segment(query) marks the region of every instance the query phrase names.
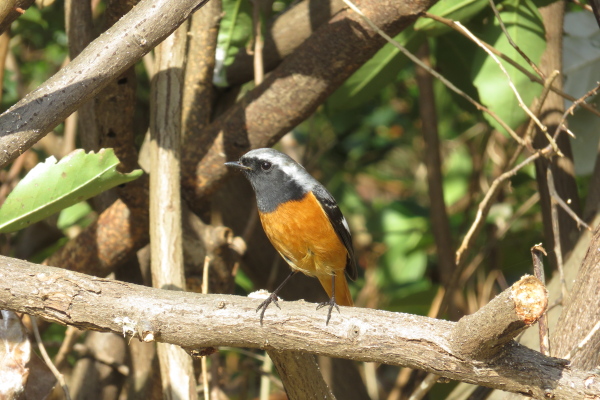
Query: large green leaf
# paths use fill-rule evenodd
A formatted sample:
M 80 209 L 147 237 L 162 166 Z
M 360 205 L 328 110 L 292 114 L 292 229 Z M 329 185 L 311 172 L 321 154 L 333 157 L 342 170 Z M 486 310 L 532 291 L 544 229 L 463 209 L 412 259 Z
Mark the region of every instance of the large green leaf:
M 119 161 L 112 149 L 102 149 L 97 154 L 93 153 L 86 154 L 84 150 L 76 150 L 57 163 L 54 157 L 48 158 L 44 163 L 40 163 L 30 171 L 10 194 L 0 209 L 0 232 L 16 231 L 45 218 L 67 207 L 96 195 L 115 186 L 137 179 L 143 174 L 143 170 L 136 170 L 125 175 L 116 171 Z
M 569 12 L 565 15 L 564 26 L 565 35 L 563 39 L 563 72 L 565 76 L 564 91 L 577 98 L 583 95 L 600 81 L 600 31 L 592 13 L 581 12 Z M 570 130 L 577 136 L 571 142 L 575 163 L 575 172 L 579 175 L 587 175 L 593 172 L 597 157 L 598 129 L 598 117 L 587 111 L 578 108 L 573 115 L 569 116 L 568 123 Z M 571 102 L 566 100 L 566 106 L 571 106 Z
M 410 63 L 408 58 L 395 47 L 388 43 L 382 48 L 368 61 L 349 78 L 345 81 L 343 85 L 334 92 L 327 101 L 327 105 L 330 111 L 353 109 L 371 100 L 375 95 L 379 94 L 384 86 L 395 81 L 400 70 Z M 423 42 L 425 38 L 423 35 L 417 34 L 410 28 L 408 28 L 394 38 L 410 51 L 414 53 Z
M 475 57 L 473 72 L 474 83 L 478 90 L 482 103 L 493 111 L 512 128 L 516 128 L 525 121 L 527 117 L 524 111 L 520 108 L 514 92 L 510 88 L 506 77 L 494 60 L 482 50 Z M 520 48 L 534 63 L 538 64 L 546 45 L 542 18 L 532 0 L 514 0 L 509 2 L 503 3 L 504 7 L 500 12 L 501 17 L 512 39 Z M 530 66 L 510 44 L 502 31 L 496 18 L 491 14 L 488 22 L 484 24 L 481 38 L 526 68 L 533 72 Z M 526 105 L 530 106 L 534 98 L 541 93 L 542 87 L 505 62 L 502 62 Z M 492 118 L 486 113 L 485 117 L 493 127 L 503 132 L 505 130 Z
M 428 13 L 464 23 L 476 15 L 489 4 L 488 0 L 441 0 L 428 10 Z M 428 36 L 433 36 L 452 31 L 452 28 L 428 18 L 419 18 L 416 22 L 414 27 L 415 31 L 423 32 L 428 34 Z
M 416 205 L 409 201 L 395 203 L 385 209 L 380 217 L 385 236 L 384 240 L 387 250 L 382 259 L 385 265 L 384 269 L 389 274 L 386 278 L 397 284 L 405 284 L 423 279 L 426 269 L 427 261 L 425 253 L 417 250 L 427 229 L 427 220 L 423 215 L 419 215 L 421 210 L 415 209 Z

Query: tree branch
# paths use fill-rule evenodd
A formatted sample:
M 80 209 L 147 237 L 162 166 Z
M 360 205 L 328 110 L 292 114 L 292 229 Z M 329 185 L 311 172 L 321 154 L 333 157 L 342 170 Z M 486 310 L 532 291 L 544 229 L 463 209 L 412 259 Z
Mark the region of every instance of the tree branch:
M 328 326 L 324 324 L 322 314 L 314 310 L 314 305 L 302 302 L 283 302 L 281 310 L 269 309 L 262 327 L 255 312 L 257 300 L 228 295 L 203 295 L 150 288 L 118 281 L 91 277 L 66 270 L 38 265 L 15 259 L 0 256 L 0 308 L 26 313 L 56 322 L 99 331 L 109 331 L 141 337 L 145 342 L 153 340 L 175 344 L 190 349 L 220 346 L 250 347 L 281 351 L 294 351 L 406 366 L 427 371 L 447 378 L 524 394 L 542 399 L 550 393 L 555 400 L 600 396 L 600 376 L 569 368 L 566 361 L 548 357 L 511 341 L 497 348 L 497 353 L 491 358 L 472 359 L 462 351 L 462 346 L 453 339 L 460 324 L 418 316 L 375 310 L 343 307 Z M 502 308 L 498 308 L 494 324 L 506 324 L 509 319 L 501 317 Z M 475 323 L 471 328 L 474 339 L 480 333 Z M 524 317 L 520 323 L 533 323 Z M 514 301 L 515 295 L 504 298 Z
M 0 167 L 4 166 L 40 139 L 85 102 L 93 97 L 104 87 L 164 39 L 189 17 L 194 8 L 203 4 L 208 0 L 143 0 L 129 13 L 83 50 L 74 60 L 39 87 L 0 116 L 0 163 Z

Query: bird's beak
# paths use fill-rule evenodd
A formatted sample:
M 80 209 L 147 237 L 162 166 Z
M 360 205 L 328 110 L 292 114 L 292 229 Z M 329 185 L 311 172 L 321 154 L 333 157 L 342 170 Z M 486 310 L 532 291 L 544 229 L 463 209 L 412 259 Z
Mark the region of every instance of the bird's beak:
M 249 171 L 253 169 L 249 167 L 242 164 L 238 161 L 233 161 L 235 162 L 226 162 L 225 165 L 229 167 L 232 167 L 237 169 Z

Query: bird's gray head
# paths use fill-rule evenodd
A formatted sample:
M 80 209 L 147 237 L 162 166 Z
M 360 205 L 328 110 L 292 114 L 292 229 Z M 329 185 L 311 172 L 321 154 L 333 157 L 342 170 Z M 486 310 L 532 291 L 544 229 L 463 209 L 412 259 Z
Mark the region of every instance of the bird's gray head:
M 261 148 L 249 152 L 243 155 L 238 162 L 226 162 L 227 166 L 239 169 L 244 172 L 255 192 L 259 210 L 264 213 L 274 211 L 278 205 L 291 200 L 299 200 L 315 187 L 318 183 L 303 167 L 288 156 L 276 150 L 269 148 Z

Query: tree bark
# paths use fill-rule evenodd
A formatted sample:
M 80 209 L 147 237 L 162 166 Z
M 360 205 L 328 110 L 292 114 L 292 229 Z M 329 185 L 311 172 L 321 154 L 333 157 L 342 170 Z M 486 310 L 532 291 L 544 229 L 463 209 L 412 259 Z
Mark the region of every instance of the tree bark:
M 600 223 L 595 230 L 594 235 L 570 293 L 569 298 L 564 300 L 564 307 L 555 329 L 551 338 L 551 343 L 552 354 L 558 357 L 565 357 L 585 338 L 600 319 L 599 295 L 600 291 Z M 597 368 L 600 364 L 600 335 L 597 331 L 591 338 L 572 359 L 572 365 L 584 369 Z
M 51 321 L 87 329 L 115 332 L 140 338 L 145 341 L 153 340 L 175 344 L 191 349 L 220 346 L 250 347 L 271 350 L 301 352 L 406 366 L 427 371 L 447 378 L 529 395 L 541 399 L 552 397 L 557 400 L 600 396 L 600 375 L 569 367 L 566 361 L 546 356 L 511 341 L 501 347 L 494 357 L 473 359 L 452 342 L 457 323 L 418 316 L 374 310 L 342 307 L 340 312 L 325 326 L 325 314 L 314 311 L 314 305 L 301 302 L 284 302 L 281 309 L 269 309 L 263 325 L 259 323 L 255 310 L 259 301 L 230 295 L 203 295 L 144 287 L 117 281 L 90 277 L 82 274 L 0 256 L 0 308 L 31 314 Z M 496 322 L 508 326 L 500 316 Z M 477 336 L 477 326 L 473 326 L 473 335 Z

